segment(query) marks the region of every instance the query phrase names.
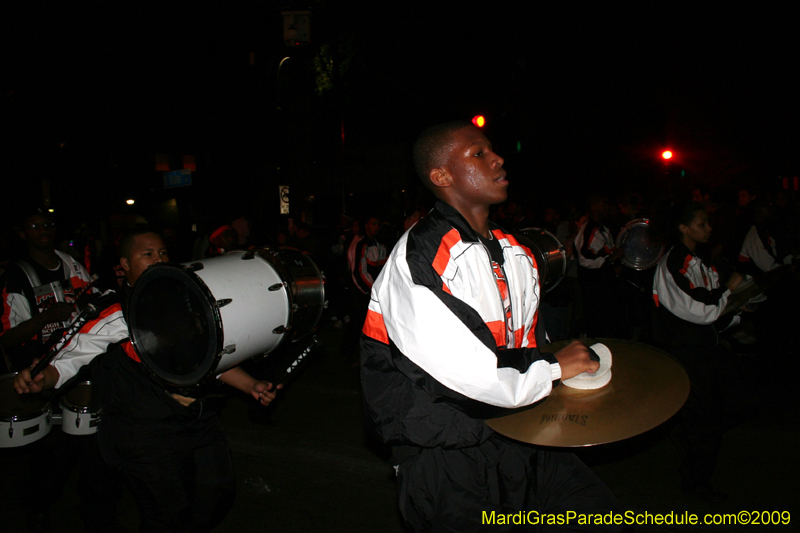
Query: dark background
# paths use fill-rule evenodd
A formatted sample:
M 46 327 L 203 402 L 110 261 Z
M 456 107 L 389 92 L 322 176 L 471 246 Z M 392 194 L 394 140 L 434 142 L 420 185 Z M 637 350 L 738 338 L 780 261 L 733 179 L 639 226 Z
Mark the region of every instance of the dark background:
M 513 197 L 529 204 L 576 202 L 585 190 L 636 191 L 650 196 L 683 195 L 691 184 L 706 184 L 728 198 L 742 182 L 755 182 L 765 191 L 798 174 L 798 68 L 794 32 L 798 21 L 792 8 L 681 3 L 611 6 L 607 2 L 543 3 L 498 1 L 373 3 L 361 0 L 296 3 L 244 1 L 212 6 L 175 2 L 166 7 L 141 7 L 137 4 L 6 8 L 2 35 L 2 172 L 6 202 L 42 198 L 42 179 L 49 183 L 51 205 L 62 215 L 96 218 L 142 215 L 162 226 L 189 227 L 244 210 L 278 217 L 278 184 L 291 186 L 292 210 L 316 213 L 315 224 L 344 210 L 352 214 L 369 205 L 397 215 L 409 209 L 417 189 L 409 148 L 418 132 L 435 122 L 484 114 L 487 119 L 486 133 L 506 160 Z M 155 164 L 156 153 L 171 156 L 175 170 L 184 154 L 196 156 L 192 187 L 165 190 Z M 281 10 L 311 9 L 311 44 L 295 47 L 284 45 Z M 321 71 L 313 61 L 321 56 L 337 64 L 323 93 L 316 91 Z M 669 168 L 658 157 L 666 146 L 677 153 Z M 132 209 L 123 204 L 129 196 L 138 202 Z

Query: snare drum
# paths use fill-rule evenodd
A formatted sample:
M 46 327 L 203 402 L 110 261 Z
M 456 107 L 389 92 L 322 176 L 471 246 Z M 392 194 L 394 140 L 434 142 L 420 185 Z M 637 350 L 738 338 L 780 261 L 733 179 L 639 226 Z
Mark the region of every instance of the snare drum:
M 52 427 L 52 421 L 50 404 L 38 394 L 18 394 L 13 387 L 13 381 L 16 373 L 3 375 L 0 379 L 0 448 L 6 448 L 23 446 L 35 442 L 49 433 Z
M 549 292 L 557 286 L 565 275 L 567 264 L 565 248 L 556 237 L 546 230 L 538 228 L 527 228 L 520 230 L 520 235 L 515 235 L 521 244 L 529 248 L 534 255 L 542 282 L 542 286 L 545 292 Z
M 664 243 L 654 235 L 650 221 L 645 218 L 629 221 L 619 234 L 617 241 L 617 247 L 622 248 L 624 253 L 622 262 L 625 266 L 637 270 L 644 270 L 655 266 L 663 254 L 665 249 Z
M 88 435 L 96 433 L 99 422 L 98 414 L 90 411 L 91 387 L 91 382 L 82 382 L 70 389 L 61 399 L 60 403 L 62 410 L 62 419 L 61 426 L 63 431 L 68 434 L 75 435 Z
M 263 250 L 233 252 L 210 259 L 177 265 L 171 264 L 157 264 L 148 268 L 138 280 L 131 295 L 128 312 L 130 334 L 137 352 L 151 373 L 164 384 L 180 387 L 194 386 L 249 358 L 271 352 L 287 339 L 293 341 L 313 331 L 321 316 L 324 306 L 324 292 L 322 276 L 311 258 L 296 251 L 275 251 Z

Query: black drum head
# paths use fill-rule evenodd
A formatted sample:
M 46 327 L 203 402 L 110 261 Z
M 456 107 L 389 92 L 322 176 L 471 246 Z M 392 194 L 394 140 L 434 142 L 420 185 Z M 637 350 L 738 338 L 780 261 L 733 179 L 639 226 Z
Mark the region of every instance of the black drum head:
M 222 347 L 222 332 L 220 316 L 211 293 L 203 282 L 190 269 L 170 264 L 157 264 L 148 268 L 141 276 L 135 285 L 128 305 L 128 320 L 131 338 L 141 359 L 155 377 L 167 385 L 182 387 L 194 386 L 211 374 L 218 364 Z

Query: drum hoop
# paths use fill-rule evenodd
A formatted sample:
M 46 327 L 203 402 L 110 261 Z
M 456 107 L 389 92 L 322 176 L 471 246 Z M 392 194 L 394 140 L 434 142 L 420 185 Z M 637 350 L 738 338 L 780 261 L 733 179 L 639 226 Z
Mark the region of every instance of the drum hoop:
M 274 251 L 267 249 L 257 251 L 257 255 L 267 262 L 275 267 L 275 271 L 278 276 L 287 286 L 286 294 L 288 301 L 289 316 L 288 321 L 289 327 L 288 336 L 293 342 L 304 336 L 297 331 L 295 321 L 295 316 L 298 310 L 295 306 L 298 303 L 294 301 L 297 296 L 297 282 L 294 273 L 281 256 L 281 251 Z M 318 324 L 324 310 L 324 281 L 323 286 L 322 300 L 319 304 L 314 322 Z M 310 262 L 317 274 L 321 279 L 321 272 L 315 261 L 308 255 L 303 254 L 303 259 Z
M 630 229 L 641 226 L 650 228 L 651 224 L 649 219 L 645 217 L 645 218 L 634 219 L 625 224 L 618 238 L 618 247 L 621 247 Z M 655 266 L 660 258 L 663 257 L 666 246 L 662 242 L 660 245 L 660 251 L 656 260 L 650 263 L 643 265 L 638 265 L 632 262 L 626 257 L 623 254 L 622 263 L 623 265 L 634 270 L 641 271 L 647 270 Z
M 558 286 L 565 276 L 567 268 L 566 254 L 566 250 L 563 244 L 559 241 L 557 237 L 547 230 L 542 228 L 532 227 L 519 230 L 519 233 L 523 235 L 535 245 L 540 255 L 545 259 L 554 251 L 548 250 L 542 250 L 541 245 L 529 236 L 526 232 L 531 232 L 539 234 L 547 234 L 557 246 L 556 248 L 564 259 L 562 262 L 561 268 L 555 283 L 545 289 L 543 281 L 550 277 L 550 265 L 546 260 L 544 265 L 537 265 L 537 269 L 544 272 L 544 276 L 540 276 L 542 287 L 546 292 L 550 292 Z
M 48 400 L 41 398 L 36 398 L 36 402 L 40 404 L 37 408 L 33 402 L 33 398 L 27 397 L 31 404 L 30 411 L 23 414 L 12 414 L 4 417 L 0 412 L 0 421 L 13 422 L 22 422 L 35 419 L 47 414 L 51 410 L 51 406 Z M 18 374 L 15 372 L 0 376 L 0 383 L 4 383 L 7 381 L 11 381 Z
M 142 350 L 135 349 L 150 374 L 158 381 L 166 385 L 176 387 L 192 387 L 205 381 L 209 374 L 209 369 L 216 368 L 222 356 L 224 330 L 220 312 L 212 292 L 201 278 L 195 274 L 191 267 L 167 263 L 160 263 L 148 267 L 138 280 L 131 295 L 130 302 L 136 301 L 136 297 L 150 282 L 165 277 L 183 280 L 187 279 L 195 283 L 184 283 L 197 296 L 201 302 L 205 302 L 204 312 L 207 323 L 214 333 L 214 342 L 209 343 L 209 347 L 201 362 L 195 370 L 187 374 L 174 374 L 165 371 L 158 366 L 149 355 Z M 135 316 L 129 308 L 131 342 L 136 347 L 137 341 Z
M 62 408 L 65 408 L 72 412 L 79 413 L 90 413 L 91 411 L 89 405 L 79 405 L 70 400 L 70 393 L 77 389 L 78 387 L 87 386 L 91 387 L 91 381 L 84 381 L 75 385 L 61 397 L 60 402 Z

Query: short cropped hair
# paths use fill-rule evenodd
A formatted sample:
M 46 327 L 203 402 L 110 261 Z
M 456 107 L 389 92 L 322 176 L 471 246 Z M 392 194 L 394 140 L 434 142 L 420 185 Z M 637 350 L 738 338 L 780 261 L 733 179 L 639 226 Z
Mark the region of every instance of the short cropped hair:
M 414 143 L 413 156 L 415 170 L 419 178 L 428 189 L 432 187 L 429 176 L 431 170 L 444 164 L 453 141 L 452 133 L 463 128 L 473 126 L 469 121 L 459 120 L 433 126 L 423 131 Z
M 159 233 L 151 229 L 145 228 L 134 230 L 125 233 L 121 238 L 119 244 L 119 256 L 130 260 L 131 255 L 136 237 L 146 234 L 154 234 L 160 237 Z

